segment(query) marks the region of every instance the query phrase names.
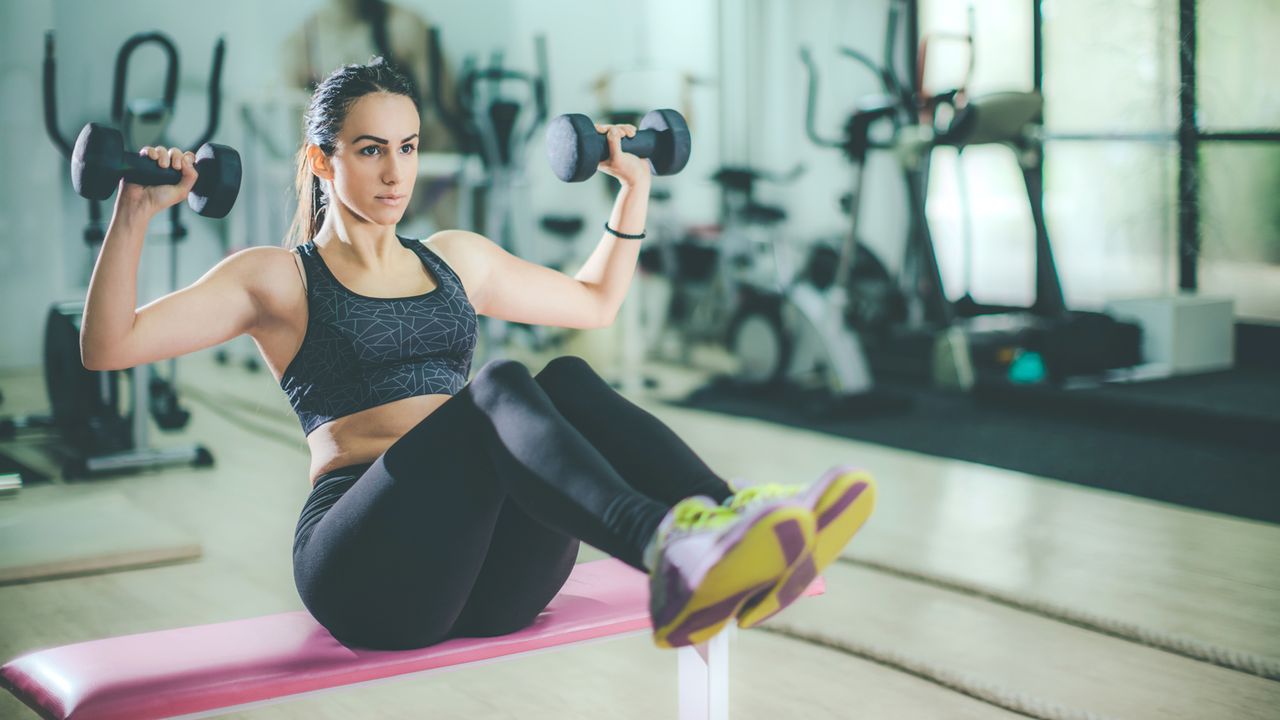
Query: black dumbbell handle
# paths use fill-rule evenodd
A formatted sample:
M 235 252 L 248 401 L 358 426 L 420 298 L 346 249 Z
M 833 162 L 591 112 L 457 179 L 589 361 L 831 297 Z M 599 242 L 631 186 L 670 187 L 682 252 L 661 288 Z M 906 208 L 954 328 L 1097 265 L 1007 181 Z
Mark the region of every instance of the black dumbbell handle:
M 669 133 L 665 134 L 653 129 L 639 130 L 634 137 L 622 137 L 620 145 L 622 151 L 643 158 L 650 158 L 655 156 L 660 150 L 665 151 L 666 147 L 660 147 L 670 142 Z M 598 140 L 604 145 L 600 155 L 600 161 L 607 160 L 611 155 L 606 134 L 601 133 Z
M 123 165 L 120 169 L 124 181 L 146 186 L 175 185 L 182 181 L 182 172 L 176 169 L 159 167 L 156 160 L 144 155 L 125 152 L 123 156 Z M 204 195 L 213 189 L 209 186 L 215 181 L 211 172 L 200 172 L 207 160 L 196 163 L 196 169 L 199 176 L 192 190 L 196 195 Z
M 659 149 L 659 144 L 668 138 L 669 134 L 665 135 L 656 130 L 639 130 L 634 137 L 623 137 L 620 144 L 622 151 L 645 158 L 653 157 Z M 605 159 L 610 155 L 606 137 L 606 150 L 604 154 Z

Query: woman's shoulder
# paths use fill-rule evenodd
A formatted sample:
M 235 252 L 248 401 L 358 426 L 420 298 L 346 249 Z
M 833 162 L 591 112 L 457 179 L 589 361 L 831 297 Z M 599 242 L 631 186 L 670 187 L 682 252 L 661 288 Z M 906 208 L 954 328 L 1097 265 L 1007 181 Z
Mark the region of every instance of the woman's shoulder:
M 296 274 L 300 258 L 296 248 L 288 248 L 277 246 L 254 246 L 239 250 L 231 255 L 229 259 L 234 259 L 248 280 L 277 280 L 280 273 Z
M 285 271 L 292 271 L 298 255 L 287 248 L 274 246 L 252 246 L 230 253 L 221 263 L 227 271 L 247 283 L 278 279 L 273 276 Z
M 301 264 L 301 259 L 294 249 L 276 246 L 253 246 L 235 252 L 224 261 L 230 271 L 252 294 L 269 307 L 281 304 L 287 304 L 297 299 L 300 290 L 305 294 L 305 272 Z
M 490 242 L 478 233 L 462 230 L 441 230 L 426 238 L 418 241 L 440 258 L 461 280 L 468 292 L 472 291 L 484 274 L 486 257 L 483 253 L 485 243 Z
M 467 257 L 473 256 L 476 242 L 485 238 L 476 233 L 464 230 L 454 229 L 447 229 L 438 231 L 429 236 L 418 241 L 451 264 L 455 258 L 465 261 Z

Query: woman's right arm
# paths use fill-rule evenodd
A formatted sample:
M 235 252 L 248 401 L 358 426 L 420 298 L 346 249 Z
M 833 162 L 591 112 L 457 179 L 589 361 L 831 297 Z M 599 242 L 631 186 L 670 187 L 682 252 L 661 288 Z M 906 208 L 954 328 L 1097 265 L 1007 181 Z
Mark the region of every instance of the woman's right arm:
M 259 311 L 256 289 L 270 282 L 270 274 L 279 271 L 280 255 L 289 256 L 283 248 L 259 247 L 241 251 L 224 259 L 193 284 L 137 309 L 137 272 L 146 229 L 151 217 L 185 197 L 195 179 L 190 155 L 175 154 L 157 158 L 162 167 L 181 167 L 185 176 L 179 185 L 146 188 L 126 183 L 117 196 L 114 214 L 91 278 L 80 331 L 82 363 L 91 370 L 123 369 L 182 355 L 225 342 L 252 329 L 258 321 Z M 295 272 L 290 259 L 289 272 Z

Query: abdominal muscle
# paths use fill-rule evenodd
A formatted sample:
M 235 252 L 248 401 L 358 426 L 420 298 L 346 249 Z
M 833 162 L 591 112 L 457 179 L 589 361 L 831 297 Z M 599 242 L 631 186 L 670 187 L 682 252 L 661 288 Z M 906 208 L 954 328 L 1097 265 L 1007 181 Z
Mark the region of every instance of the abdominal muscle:
M 446 402 L 452 396 L 445 394 L 434 394 L 407 398 L 380 405 L 329 421 L 313 430 L 307 438 L 311 454 L 310 481 L 313 487 L 317 478 L 324 473 L 342 467 L 373 462 L 401 437 Z

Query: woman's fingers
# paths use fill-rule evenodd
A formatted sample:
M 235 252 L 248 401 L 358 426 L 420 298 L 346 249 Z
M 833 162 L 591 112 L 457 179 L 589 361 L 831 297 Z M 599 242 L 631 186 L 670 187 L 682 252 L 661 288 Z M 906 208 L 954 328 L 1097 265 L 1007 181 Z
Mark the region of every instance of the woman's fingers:
M 193 186 L 198 174 L 195 169 L 195 154 L 191 152 L 186 152 L 181 155 L 182 163 L 181 168 L 183 175 L 182 183 L 188 187 Z
M 604 125 L 597 123 L 593 125 L 598 133 L 605 134 L 611 132 L 615 129 L 620 129 L 623 135 L 627 137 L 635 137 L 637 130 L 636 126 L 628 124 Z
M 618 124 L 616 125 L 598 125 L 606 135 L 608 144 L 613 156 L 622 151 L 621 142 L 622 138 L 635 138 L 638 129 L 633 125 L 627 124 Z
M 147 147 L 145 149 L 149 158 L 157 162 L 157 165 L 162 168 L 169 168 L 169 153 L 167 148 L 161 147 Z
M 195 169 L 196 157 L 194 153 L 177 148 L 170 148 L 146 146 L 139 149 L 139 155 L 147 157 L 157 162 L 158 167 L 175 169 L 182 173 L 182 177 L 176 185 L 193 185 L 198 176 Z
M 611 125 L 608 130 L 607 139 L 610 149 L 610 159 L 617 158 L 622 151 L 620 146 L 621 140 L 625 133 L 624 127 L 617 125 Z
M 171 168 L 181 170 L 187 165 L 194 166 L 195 160 L 194 153 L 177 148 L 171 148 L 144 146 L 138 150 L 139 155 L 144 156 L 156 161 L 160 168 Z

